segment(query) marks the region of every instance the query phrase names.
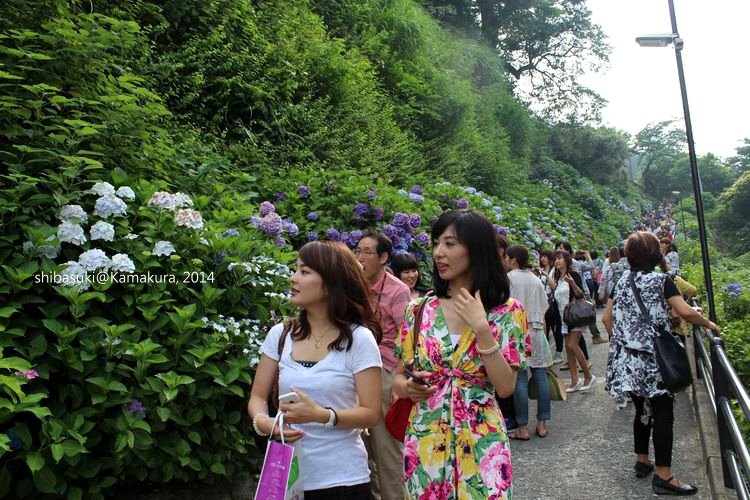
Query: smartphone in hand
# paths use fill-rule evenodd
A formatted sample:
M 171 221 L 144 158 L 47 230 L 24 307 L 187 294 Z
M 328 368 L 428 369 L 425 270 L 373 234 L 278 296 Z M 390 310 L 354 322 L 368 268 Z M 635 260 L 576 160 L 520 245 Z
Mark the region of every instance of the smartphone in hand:
M 430 386 L 429 382 L 418 376 L 409 370 L 405 368 L 404 371 L 405 375 L 413 380 L 417 383 L 428 387 Z
M 279 396 L 279 404 L 285 404 L 296 403 L 300 402 L 300 400 L 299 396 L 295 393 L 294 392 L 290 392 Z

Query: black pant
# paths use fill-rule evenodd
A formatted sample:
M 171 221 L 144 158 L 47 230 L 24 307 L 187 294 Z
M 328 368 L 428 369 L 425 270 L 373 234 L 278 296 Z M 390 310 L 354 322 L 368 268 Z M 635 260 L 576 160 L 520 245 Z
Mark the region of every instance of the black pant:
M 304 491 L 304 500 L 370 500 L 373 498 L 371 490 L 371 484 L 369 482 L 350 486 L 342 486 L 316 490 Z
M 636 409 L 633 427 L 635 453 L 649 455 L 649 440 L 652 433 L 653 439 L 655 459 L 655 466 L 671 467 L 673 439 L 674 405 L 674 398 L 669 395 L 662 395 L 649 399 L 651 406 L 652 414 L 646 425 L 641 422 L 641 417 L 644 411 L 645 397 L 630 395 Z
M 561 354 L 564 346 L 561 330 L 561 321 L 557 305 L 554 301 L 548 309 L 545 316 L 547 332 L 552 331 L 556 347 L 556 352 Z

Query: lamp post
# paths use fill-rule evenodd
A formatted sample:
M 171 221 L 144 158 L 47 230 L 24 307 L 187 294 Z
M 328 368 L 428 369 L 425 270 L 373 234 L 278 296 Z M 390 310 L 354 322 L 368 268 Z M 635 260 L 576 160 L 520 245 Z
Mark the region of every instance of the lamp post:
M 707 300 L 709 309 L 709 318 L 715 323 L 716 316 L 706 232 L 700 180 L 695 149 L 684 75 L 681 52 L 685 43 L 678 33 L 673 0 L 668 0 L 671 21 L 672 33 L 640 36 L 636 38 L 636 42 L 643 47 L 665 47 L 670 44 L 674 45 L 680 86 L 691 170 L 693 188 L 696 205 L 696 213 L 698 225 Z
M 683 209 L 680 194 L 682 193 L 679 191 L 672 191 L 672 194 L 677 198 L 680 210 L 681 217 L 682 223 L 683 233 L 685 241 L 687 241 L 687 234 Z

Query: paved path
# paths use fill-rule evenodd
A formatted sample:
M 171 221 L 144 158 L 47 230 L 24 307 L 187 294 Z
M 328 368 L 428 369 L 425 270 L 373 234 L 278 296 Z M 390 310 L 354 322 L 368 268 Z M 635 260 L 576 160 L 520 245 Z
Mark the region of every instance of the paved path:
M 542 440 L 534 434 L 536 409 L 534 400 L 529 402 L 531 441 L 511 441 L 514 476 L 514 498 L 523 500 L 530 499 L 631 499 L 656 498 L 652 493 L 650 478 L 636 479 L 633 470 L 634 460 L 632 434 L 633 407 L 631 403 L 625 410 L 616 410 L 613 399 L 603 390 L 608 344 L 590 345 L 590 335 L 586 332 L 594 374 L 599 379 L 592 391 L 571 394 L 567 401 L 552 402 L 552 419 L 547 424 L 549 435 Z M 698 486 L 699 492 L 694 498 L 710 499 L 699 434 L 691 400 L 691 390 L 678 394 L 675 409 L 675 440 L 673 450 L 673 470 L 678 478 Z M 561 370 L 562 379 L 569 383 L 569 373 Z M 605 332 L 603 325 L 599 324 L 600 331 Z M 601 309 L 597 317 L 601 321 Z M 653 446 L 650 454 L 653 460 Z

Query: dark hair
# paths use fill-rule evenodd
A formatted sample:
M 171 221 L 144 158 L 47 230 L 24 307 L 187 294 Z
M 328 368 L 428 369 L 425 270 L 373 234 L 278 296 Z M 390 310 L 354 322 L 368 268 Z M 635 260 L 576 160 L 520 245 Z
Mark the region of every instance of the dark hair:
M 575 252 L 575 257 L 574 255 L 575 260 L 585 260 L 586 256 L 584 251 L 583 250 L 579 250 Z
M 529 263 L 529 254 L 527 248 L 521 245 L 511 245 L 506 251 L 506 256 L 511 259 L 515 259 L 520 269 L 528 269 L 531 267 Z
M 351 250 L 344 243 L 328 241 L 313 241 L 304 245 L 299 252 L 299 259 L 307 266 L 320 274 L 327 293 L 327 310 L 330 321 L 339 328 L 339 336 L 328 345 L 328 349 L 343 350 L 345 345 L 347 351 L 351 349 L 353 336 L 351 325 L 356 324 L 369 328 L 379 344 L 382 337 L 382 330 L 373 311 L 373 306 L 369 285 L 358 261 Z M 297 317 L 289 320 L 285 323 L 285 330 L 290 330 L 292 340 L 304 340 L 312 334 L 306 311 L 302 310 Z
M 376 240 L 376 250 L 379 256 L 384 253 L 388 253 L 390 259 L 392 255 L 392 251 L 393 245 L 391 239 L 381 231 L 377 230 L 367 230 L 361 235 L 360 241 L 365 238 L 372 238 Z
M 572 271 L 572 258 L 569 252 L 563 250 L 559 250 L 554 254 L 554 258 L 556 261 L 558 257 L 562 257 L 566 264 L 566 269 L 568 272 Z M 559 270 L 555 268 L 555 273 L 554 275 L 556 280 L 558 280 L 561 274 Z
M 644 231 L 639 231 L 632 234 L 627 240 L 625 246 L 627 259 L 630 265 L 631 270 L 635 272 L 639 271 L 644 272 L 652 271 L 661 261 L 663 257 L 661 253 L 659 240 L 653 233 Z
M 619 261 L 621 257 L 620 256 L 620 251 L 618 247 L 614 246 L 610 248 L 608 258 L 610 263 L 615 263 Z
M 574 253 L 573 252 L 571 244 L 568 241 L 564 240 L 557 244 L 556 248 L 563 247 L 564 251 L 566 251 L 570 254 Z
M 548 261 L 548 262 L 551 267 L 554 266 L 554 258 L 555 254 L 553 250 L 548 249 L 544 249 L 540 251 L 539 257 L 540 267 L 541 265 L 541 257 L 543 256 L 547 257 Z
M 409 253 L 402 253 L 393 256 L 391 260 L 391 266 L 394 276 L 400 279 L 401 273 L 408 270 L 415 270 L 419 271 L 419 265 L 415 256 Z M 421 276 L 419 274 L 415 286 L 416 288 L 420 285 Z
M 458 241 L 467 247 L 470 261 L 470 271 L 473 279 L 472 288 L 468 291 L 473 295 L 479 290 L 486 311 L 508 301 L 510 286 L 508 278 L 499 258 L 499 249 L 494 228 L 484 214 L 475 210 L 450 210 L 441 215 L 433 226 L 431 234 L 433 245 L 449 226 L 453 226 Z M 436 264 L 433 266 L 433 281 L 435 292 L 438 297 L 449 297 L 448 292 L 449 282 L 440 278 Z
M 594 250 L 591 250 L 590 253 L 591 258 L 593 259 L 597 259 L 598 257 L 598 251 Z
M 496 239 L 498 244 L 499 249 L 505 251 L 510 245 L 509 241 L 505 235 L 499 233 L 496 235 Z

